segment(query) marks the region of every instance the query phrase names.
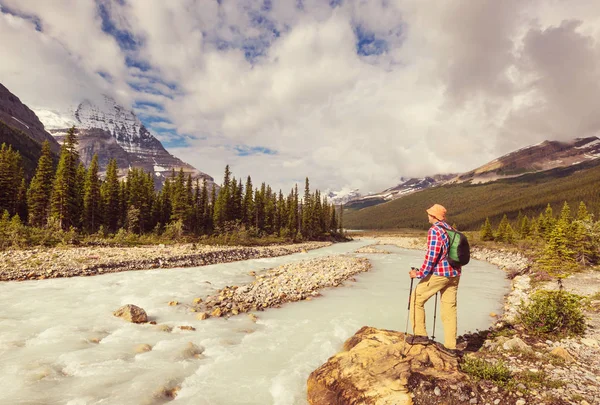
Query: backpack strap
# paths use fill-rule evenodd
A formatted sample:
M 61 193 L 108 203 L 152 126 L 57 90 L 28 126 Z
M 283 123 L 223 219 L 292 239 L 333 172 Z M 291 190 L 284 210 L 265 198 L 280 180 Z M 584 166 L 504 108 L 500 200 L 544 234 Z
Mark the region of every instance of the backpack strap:
M 440 253 L 437 258 L 432 267 L 432 272 L 437 266 L 442 258 L 442 255 L 443 251 L 440 251 Z M 446 254 L 447 257 L 449 253 L 450 243 L 449 245 Z M 437 225 L 441 228 L 445 230 L 447 229 L 443 226 L 441 225 Z M 444 231 L 446 234 L 448 238 L 449 238 L 448 234 Z

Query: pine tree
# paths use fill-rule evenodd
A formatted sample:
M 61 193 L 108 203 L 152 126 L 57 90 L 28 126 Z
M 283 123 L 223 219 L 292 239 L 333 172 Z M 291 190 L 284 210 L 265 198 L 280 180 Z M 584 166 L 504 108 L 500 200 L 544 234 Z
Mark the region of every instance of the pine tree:
M 254 209 L 253 202 L 253 188 L 251 178 L 249 175 L 246 182 L 244 198 L 242 206 L 242 222 L 248 227 L 253 226 Z
M 503 218 L 499 224 L 495 234 L 495 240 L 503 242 L 507 242 L 507 227 L 509 224 L 508 219 L 506 214 L 504 214 Z
M 571 212 L 569 204 L 565 201 L 560 213 L 559 220 L 563 221 L 566 225 L 570 225 L 570 224 L 572 220 L 571 216 Z
M 525 239 L 529 237 L 531 233 L 531 225 L 528 217 L 526 216 L 525 216 L 522 221 L 521 226 L 519 229 L 519 234 L 520 238 Z
M 29 218 L 30 225 L 36 227 L 42 227 L 46 225 L 49 213 L 52 190 L 52 186 L 54 175 L 54 170 L 52 156 L 49 141 L 45 141 L 42 146 L 42 153 L 37 166 L 36 172 L 31 182 L 27 195 Z
M 84 193 L 84 198 L 83 227 L 86 232 L 90 233 L 96 233 L 102 223 L 102 201 L 100 187 L 101 186 L 98 171 L 99 171 L 98 158 L 97 154 L 94 154 L 85 180 Z
M 343 235 L 344 232 L 343 227 L 343 211 L 344 203 L 340 204 L 340 210 L 338 223 L 339 227 L 339 231 L 340 235 Z
M 515 233 L 510 223 L 507 223 L 505 230 L 504 239 L 504 241 L 511 244 L 514 243 L 515 239 Z
M 14 151 L 11 147 L 3 143 L 0 149 L 0 212 L 7 210 L 12 217 L 18 211 L 20 187 L 24 178 L 24 174 L 21 156 L 18 151 Z
M 213 202 L 213 219 L 214 225 L 217 229 L 221 229 L 224 225 L 229 219 L 230 212 L 227 211 L 231 207 L 230 198 L 230 187 L 231 189 L 230 180 L 231 173 L 228 165 L 226 165 L 223 183 L 218 196 L 216 202 Z
M 589 221 L 591 220 L 591 216 L 588 212 L 586 204 L 582 201 L 581 201 L 579 205 L 576 219 L 580 221 Z
M 494 240 L 494 236 L 491 224 L 489 220 L 489 218 L 486 218 L 484 225 L 482 225 L 480 233 L 481 240 L 486 241 L 490 241 Z
M 550 204 L 548 204 L 546 208 L 543 216 L 544 220 L 544 225 L 542 237 L 546 240 L 552 232 L 556 223 L 556 219 L 555 219 L 553 214 L 553 210 Z
M 206 235 L 209 231 L 210 227 L 210 221 L 212 217 L 211 213 L 209 211 L 209 204 L 208 191 L 207 180 L 204 178 L 203 182 L 201 194 L 200 199 L 201 225 L 201 233 Z
M 309 181 L 308 177 L 306 177 L 305 182 L 305 187 L 304 196 L 302 204 L 302 234 L 305 239 L 312 239 L 314 231 L 313 228 L 313 215 L 312 196 L 310 192 Z
M 118 178 L 117 159 L 110 159 L 107 169 L 105 180 L 101 187 L 102 200 L 104 204 L 103 210 L 104 214 L 104 225 L 109 232 L 113 233 L 117 231 L 119 225 L 120 211 L 120 187 Z
M 570 249 L 566 233 L 567 222 L 560 219 L 555 225 L 549 233 L 548 231 L 547 241 L 541 257 L 538 261 L 544 269 L 553 274 L 557 275 L 570 270 L 574 267 L 575 261 L 575 252 Z
M 77 193 L 78 162 L 79 158 L 77 150 L 77 140 L 74 126 L 68 131 L 61 149 L 60 158 L 52 190 L 50 216 L 55 219 L 59 227 L 66 230 L 78 223 L 81 218 L 77 218 L 79 201 Z

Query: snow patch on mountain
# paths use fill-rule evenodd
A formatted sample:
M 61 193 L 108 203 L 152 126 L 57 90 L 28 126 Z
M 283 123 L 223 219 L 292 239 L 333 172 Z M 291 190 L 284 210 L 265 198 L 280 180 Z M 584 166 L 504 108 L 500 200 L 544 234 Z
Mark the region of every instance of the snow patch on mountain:
M 330 202 L 337 205 L 344 204 L 348 202 L 359 198 L 362 196 L 359 190 L 348 187 L 345 187 L 340 190 L 336 191 L 326 190 L 325 194 Z

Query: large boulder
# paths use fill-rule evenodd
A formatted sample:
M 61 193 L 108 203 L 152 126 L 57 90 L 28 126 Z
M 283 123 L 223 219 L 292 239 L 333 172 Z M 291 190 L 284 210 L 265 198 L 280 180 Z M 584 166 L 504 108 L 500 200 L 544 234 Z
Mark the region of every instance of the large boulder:
M 117 310 L 113 314 L 114 316 L 119 317 L 129 322 L 136 323 L 144 323 L 148 321 L 147 315 L 144 309 L 137 306 L 130 304 L 126 304 L 128 305 L 123 306 Z
M 346 341 L 342 351 L 332 357 L 309 376 L 307 387 L 308 402 L 312 405 L 412 405 L 413 403 L 408 387 L 410 379 L 413 384 L 416 379 L 426 379 L 450 384 L 466 379 L 459 371 L 457 358 L 443 353 L 434 345 L 411 345 L 404 342 L 404 334 L 400 332 L 363 327 L 352 337 Z

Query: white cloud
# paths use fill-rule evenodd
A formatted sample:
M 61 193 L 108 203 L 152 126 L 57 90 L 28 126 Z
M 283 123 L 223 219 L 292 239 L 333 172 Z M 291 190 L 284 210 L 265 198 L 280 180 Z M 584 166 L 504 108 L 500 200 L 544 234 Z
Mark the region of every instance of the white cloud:
M 596 134 L 600 131 L 597 96 L 600 84 L 600 6 L 584 1 L 463 1 L 432 3 L 412 0 L 348 0 L 333 8 L 321 0 L 287 1 L 272 1 L 270 11 L 262 1 L 182 1 L 133 0 L 122 3 L 102 1 L 117 28 L 140 40 L 138 49 L 121 50 L 113 37 L 103 32 L 94 1 L 46 2 L 10 0 L 8 7 L 39 16 L 44 31 L 39 33 L 31 22 L 1 13 L 0 36 L 12 39 L 0 51 L 3 62 L 0 68 L 1 81 L 27 102 L 42 104 L 76 102 L 89 93 L 110 92 L 131 106 L 134 101 L 159 104 L 162 108 L 137 103 L 135 110 L 143 116 L 161 117 L 172 123 L 155 124 L 155 128 L 173 128 L 187 137 L 189 146 L 170 151 L 220 180 L 226 162 L 238 177 L 250 174 L 257 183 L 263 181 L 285 190 L 308 175 L 313 185 L 322 189 L 359 188 L 364 193 L 390 187 L 399 177 L 465 171 L 512 150 L 545 139 L 565 139 Z M 356 30 L 376 41 L 363 46 L 376 52 L 368 57 L 357 53 Z M 277 153 L 238 156 L 235 146 L 265 147 Z M 150 70 L 125 65 L 125 56 L 147 64 Z M 110 85 L 96 74 L 97 70 L 111 74 L 114 82 Z M 141 89 L 151 87 L 156 94 L 132 90 L 127 81 Z

